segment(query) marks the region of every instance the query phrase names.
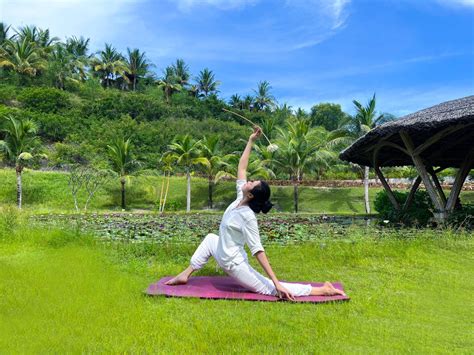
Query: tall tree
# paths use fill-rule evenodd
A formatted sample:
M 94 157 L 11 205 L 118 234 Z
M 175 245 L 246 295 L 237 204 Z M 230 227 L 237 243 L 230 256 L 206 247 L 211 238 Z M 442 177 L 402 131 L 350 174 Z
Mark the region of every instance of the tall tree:
M 41 56 L 35 44 L 26 38 L 17 41 L 10 39 L 5 40 L 0 51 L 0 67 L 11 69 L 19 74 L 21 84 L 25 84 L 25 77 L 35 77 L 39 71 L 45 68 L 47 63 Z
M 8 33 L 10 28 L 10 26 L 3 22 L 0 22 L 0 48 L 5 41 L 5 40 L 9 39 Z
M 316 105 L 311 108 L 311 112 L 310 114 L 313 127 L 314 126 L 323 126 L 326 130 L 331 131 L 335 130 L 347 123 L 349 117 L 346 113 L 342 111 L 340 104 L 326 103 L 321 103 Z
M 121 185 L 121 207 L 123 211 L 126 207 L 125 190 L 126 178 L 131 172 L 133 168 L 136 163 L 132 156 L 131 147 L 131 138 L 126 139 L 123 137 L 117 137 L 112 143 L 111 145 L 107 145 L 110 160 L 114 171 L 119 174 L 120 181 Z
M 243 102 L 239 94 L 234 94 L 230 97 L 229 104 L 232 108 L 242 110 L 244 107 Z
M 167 154 L 171 154 L 175 160 L 177 164 L 185 169 L 187 181 L 187 198 L 186 211 L 189 212 L 191 208 L 191 172 L 193 168 L 199 165 L 208 165 L 209 163 L 207 159 L 201 156 L 200 145 L 200 141 L 196 141 L 189 135 L 181 136 L 183 135 L 177 135 L 169 146 Z
M 168 66 L 165 70 L 164 72 L 164 76 L 158 81 L 158 85 L 163 91 L 165 98 L 166 101 L 169 105 L 171 102 L 171 98 L 174 93 L 181 90 L 182 89 L 181 85 L 177 83 L 177 80 L 172 67 Z
M 276 141 L 280 148 L 277 152 L 276 163 L 289 177 L 293 181 L 294 191 L 294 212 L 298 213 L 299 194 L 298 187 L 303 178 L 304 174 L 312 169 L 315 163 L 332 155 L 330 147 L 330 140 L 324 140 L 325 135 L 320 131 L 325 128 L 311 128 L 311 124 L 309 119 L 301 119 L 293 118 L 288 120 L 285 128 L 278 127 L 279 136 Z
M 203 165 L 203 170 L 206 175 L 208 179 L 208 206 L 211 210 L 213 207 L 213 190 L 216 183 L 216 176 L 220 175 L 225 172 L 229 166 L 228 160 L 234 155 L 223 155 L 220 149 L 219 144 L 219 136 L 212 136 L 210 137 L 204 137 L 201 141 L 200 147 L 201 149 L 201 156 L 207 159 L 208 163 L 209 164 Z
M 147 60 L 145 52 L 140 53 L 139 49 L 130 50 L 130 48 L 127 48 L 127 57 L 125 60 L 126 67 L 125 74 L 131 84 L 133 92 L 136 90 L 137 82 L 140 78 L 142 78 L 149 73 L 149 68 L 151 67 L 151 63 Z
M 99 57 L 93 57 L 91 60 L 92 72 L 100 78 L 102 84 L 107 88 L 111 86 L 116 81 L 119 76 L 124 76 L 127 69 L 127 67 L 123 57 L 112 45 L 105 43 L 105 49 L 99 52 Z
M 256 95 L 254 99 L 254 107 L 258 110 L 263 110 L 267 108 L 272 108 L 275 104 L 275 99 L 273 95 L 271 95 L 270 91 L 272 88 L 269 83 L 270 82 L 264 81 L 262 81 L 258 83 L 258 85 L 257 90 L 254 90 L 254 91 Z
M 352 126 L 349 131 L 356 138 L 360 137 L 368 132 L 374 128 L 383 118 L 383 114 L 377 116 L 376 109 L 376 97 L 375 92 L 373 96 L 364 107 L 359 101 L 353 100 L 353 103 L 356 109 L 356 113 L 352 120 Z M 366 213 L 370 213 L 369 191 L 368 187 L 369 173 L 369 168 L 367 165 L 364 169 L 364 196 Z
M 22 207 L 22 173 L 26 161 L 33 158 L 32 152 L 33 145 L 36 140 L 37 126 L 33 121 L 27 119 L 15 118 L 9 115 L 3 117 L 1 124 L 1 130 L 5 136 L 4 140 L 0 140 L 0 150 L 4 152 L 9 163 L 14 164 L 16 172 L 17 186 L 17 205 L 20 210 Z
M 177 59 L 175 63 L 175 64 L 172 65 L 173 73 L 176 79 L 176 81 L 181 87 L 185 87 L 189 84 L 190 74 L 188 65 L 185 63 L 183 59 Z
M 197 85 L 199 92 L 203 93 L 206 98 L 209 94 L 213 93 L 217 93 L 217 88 L 220 84 L 220 82 L 215 80 L 215 76 L 213 72 L 207 68 L 205 68 L 205 69 L 201 71 L 196 79 Z

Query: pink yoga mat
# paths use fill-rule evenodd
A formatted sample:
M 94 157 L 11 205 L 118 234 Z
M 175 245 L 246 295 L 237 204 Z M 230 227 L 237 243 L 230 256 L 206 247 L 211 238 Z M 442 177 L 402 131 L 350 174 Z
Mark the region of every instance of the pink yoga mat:
M 248 291 L 236 283 L 231 277 L 225 276 L 215 276 L 209 277 L 205 276 L 191 277 L 186 285 L 182 285 L 170 286 L 163 284 L 173 277 L 168 276 L 161 279 L 157 282 L 150 285 L 146 291 L 147 295 L 164 295 L 174 297 L 192 297 L 210 299 L 235 299 L 248 300 L 271 301 L 281 301 L 279 297 L 258 294 Z M 310 302 L 314 303 L 349 300 L 347 296 L 336 295 L 334 296 L 305 296 L 296 298 L 297 302 Z M 335 282 L 333 284 L 336 289 L 344 290 L 341 283 Z M 300 282 L 306 284 L 310 284 L 314 286 L 322 286 L 324 283 Z

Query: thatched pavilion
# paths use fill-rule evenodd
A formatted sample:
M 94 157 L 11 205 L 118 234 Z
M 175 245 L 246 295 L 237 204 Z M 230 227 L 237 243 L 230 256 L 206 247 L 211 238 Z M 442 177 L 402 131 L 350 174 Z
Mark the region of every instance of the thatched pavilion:
M 435 106 L 404 116 L 398 120 L 386 123 L 375 128 L 357 140 L 340 154 L 341 159 L 362 165 L 373 167 L 376 173 L 387 192 L 391 202 L 396 209 L 407 210 L 419 185 L 423 182 L 436 210 L 435 217 L 443 221 L 454 208 L 464 182 L 470 171 L 474 166 L 474 95 L 459 99 L 445 102 Z M 401 207 L 396 200 L 380 168 L 391 166 L 405 166 L 414 165 L 420 175 L 414 181 L 406 202 Z M 436 174 L 449 167 L 459 168 L 449 196 L 445 196 Z

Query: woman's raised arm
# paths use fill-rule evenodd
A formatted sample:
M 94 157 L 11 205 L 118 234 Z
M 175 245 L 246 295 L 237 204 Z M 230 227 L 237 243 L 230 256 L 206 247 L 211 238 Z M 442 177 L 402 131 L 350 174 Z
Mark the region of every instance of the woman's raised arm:
M 260 136 L 262 133 L 261 128 L 255 125 L 254 130 L 254 131 L 250 136 L 246 146 L 243 152 L 239 162 L 237 175 L 237 179 L 242 180 L 246 180 L 246 175 L 249 158 L 253 144 Z

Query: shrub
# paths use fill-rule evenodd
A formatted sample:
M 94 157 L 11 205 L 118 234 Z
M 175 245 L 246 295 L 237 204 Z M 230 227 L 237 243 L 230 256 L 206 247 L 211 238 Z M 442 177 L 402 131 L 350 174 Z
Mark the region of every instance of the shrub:
M 452 214 L 448 218 L 448 224 L 454 227 L 463 227 L 470 230 L 474 229 L 474 204 L 465 204 L 459 209 L 454 210 Z
M 374 203 L 374 207 L 379 214 L 380 219 L 387 220 L 408 225 L 418 224 L 419 225 L 426 225 L 431 217 L 433 208 L 432 203 L 427 192 L 422 190 L 417 191 L 409 208 L 404 212 L 395 209 L 389 199 L 387 192 L 384 190 L 377 193 Z M 402 207 L 408 196 L 409 192 L 393 191 L 395 198 Z
M 70 107 L 70 103 L 68 94 L 63 91 L 54 88 L 40 87 L 32 87 L 24 89 L 18 97 L 19 101 L 23 103 L 24 107 L 29 109 L 36 110 L 43 112 L 52 113 L 56 113 L 61 111 Z

